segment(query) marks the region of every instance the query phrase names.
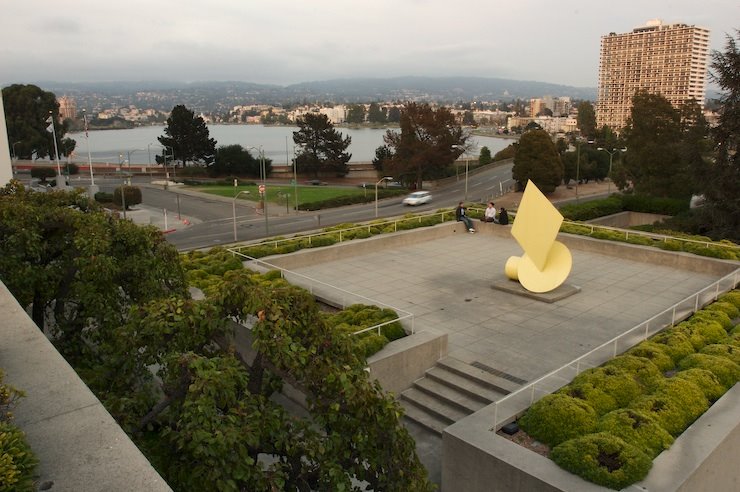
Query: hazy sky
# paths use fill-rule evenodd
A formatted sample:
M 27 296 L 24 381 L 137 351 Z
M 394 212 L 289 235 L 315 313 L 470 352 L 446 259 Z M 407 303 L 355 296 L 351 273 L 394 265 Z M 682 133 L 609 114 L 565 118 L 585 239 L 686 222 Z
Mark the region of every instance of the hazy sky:
M 740 27 L 740 0 L 511 0 L 507 2 L 492 0 L 134 0 L 115 1 L 101 0 L 0 0 L 0 84 L 60 81 L 178 80 L 183 81 L 236 80 L 285 85 L 306 81 L 353 77 L 432 76 L 482 76 L 596 87 L 600 37 L 610 32 L 625 33 L 653 18 L 710 28 L 712 49 L 725 49 L 725 35 Z

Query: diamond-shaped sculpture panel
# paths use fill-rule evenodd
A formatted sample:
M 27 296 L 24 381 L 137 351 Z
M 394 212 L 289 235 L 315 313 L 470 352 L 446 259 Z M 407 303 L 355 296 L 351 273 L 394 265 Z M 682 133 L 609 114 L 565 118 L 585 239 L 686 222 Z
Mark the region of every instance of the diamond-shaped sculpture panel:
M 563 219 L 564 218 L 530 179 L 527 184 L 511 232 L 525 253 L 520 257 L 512 256 L 506 261 L 505 274 L 513 280 L 518 280 L 524 288 L 532 292 L 542 293 L 551 291 L 560 286 L 569 274 L 572 264 L 572 257 L 567 247 L 555 240 Z
M 526 187 L 512 227 L 511 233 L 535 265 L 540 271 L 544 270 L 548 254 L 564 218 L 530 179 Z

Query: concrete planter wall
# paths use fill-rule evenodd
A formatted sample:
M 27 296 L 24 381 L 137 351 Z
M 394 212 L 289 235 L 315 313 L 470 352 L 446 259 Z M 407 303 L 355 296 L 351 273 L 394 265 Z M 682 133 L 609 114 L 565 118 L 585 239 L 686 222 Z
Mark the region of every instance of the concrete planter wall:
M 492 409 L 488 407 L 447 428 L 443 435 L 442 490 L 461 492 L 528 492 L 534 490 L 541 492 L 605 491 L 609 489 L 588 482 L 562 469 L 549 459 L 495 434 L 491 429 Z M 740 469 L 737 465 L 737 458 L 740 454 L 740 385 L 736 385 L 675 440 L 672 446 L 657 457 L 646 479 L 625 489 L 630 492 L 701 491 L 721 491 L 740 490 Z

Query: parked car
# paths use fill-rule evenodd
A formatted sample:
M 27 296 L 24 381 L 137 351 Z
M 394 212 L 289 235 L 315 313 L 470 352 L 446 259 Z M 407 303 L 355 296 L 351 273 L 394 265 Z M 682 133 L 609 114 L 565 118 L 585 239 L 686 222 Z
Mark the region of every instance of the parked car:
M 430 192 L 426 191 L 417 191 L 410 194 L 403 199 L 402 202 L 404 205 L 415 206 L 420 205 L 431 202 L 432 196 Z

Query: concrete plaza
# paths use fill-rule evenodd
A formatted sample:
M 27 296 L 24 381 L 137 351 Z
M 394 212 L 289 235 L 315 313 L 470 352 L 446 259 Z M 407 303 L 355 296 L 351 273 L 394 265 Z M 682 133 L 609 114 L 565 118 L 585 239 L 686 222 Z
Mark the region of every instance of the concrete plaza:
M 552 304 L 494 289 L 494 283 L 505 281 L 504 264 L 511 255 L 522 255 L 522 250 L 502 225 L 481 225 L 477 234 L 467 234 L 460 225 L 444 224 L 437 227 L 450 229 L 434 239 L 425 238 L 423 233 L 403 246 L 385 246 L 381 238 L 364 240 L 368 242 L 360 254 L 337 253 L 333 259 L 288 269 L 294 272 L 412 313 L 416 332 L 426 331 L 448 334 L 448 357 L 496 372 L 523 385 L 566 364 L 712 284 L 737 266 L 732 264 L 723 265 L 725 274 L 638 261 L 646 247 L 624 246 L 621 254 L 615 256 L 572 247 L 573 268 L 566 283 L 581 288 L 580 292 Z M 441 484 L 442 438 L 409 421 L 409 429 L 417 441 L 417 451 L 435 483 Z M 306 281 L 287 275 L 290 282 L 300 284 Z M 413 230 L 398 234 L 415 234 Z

